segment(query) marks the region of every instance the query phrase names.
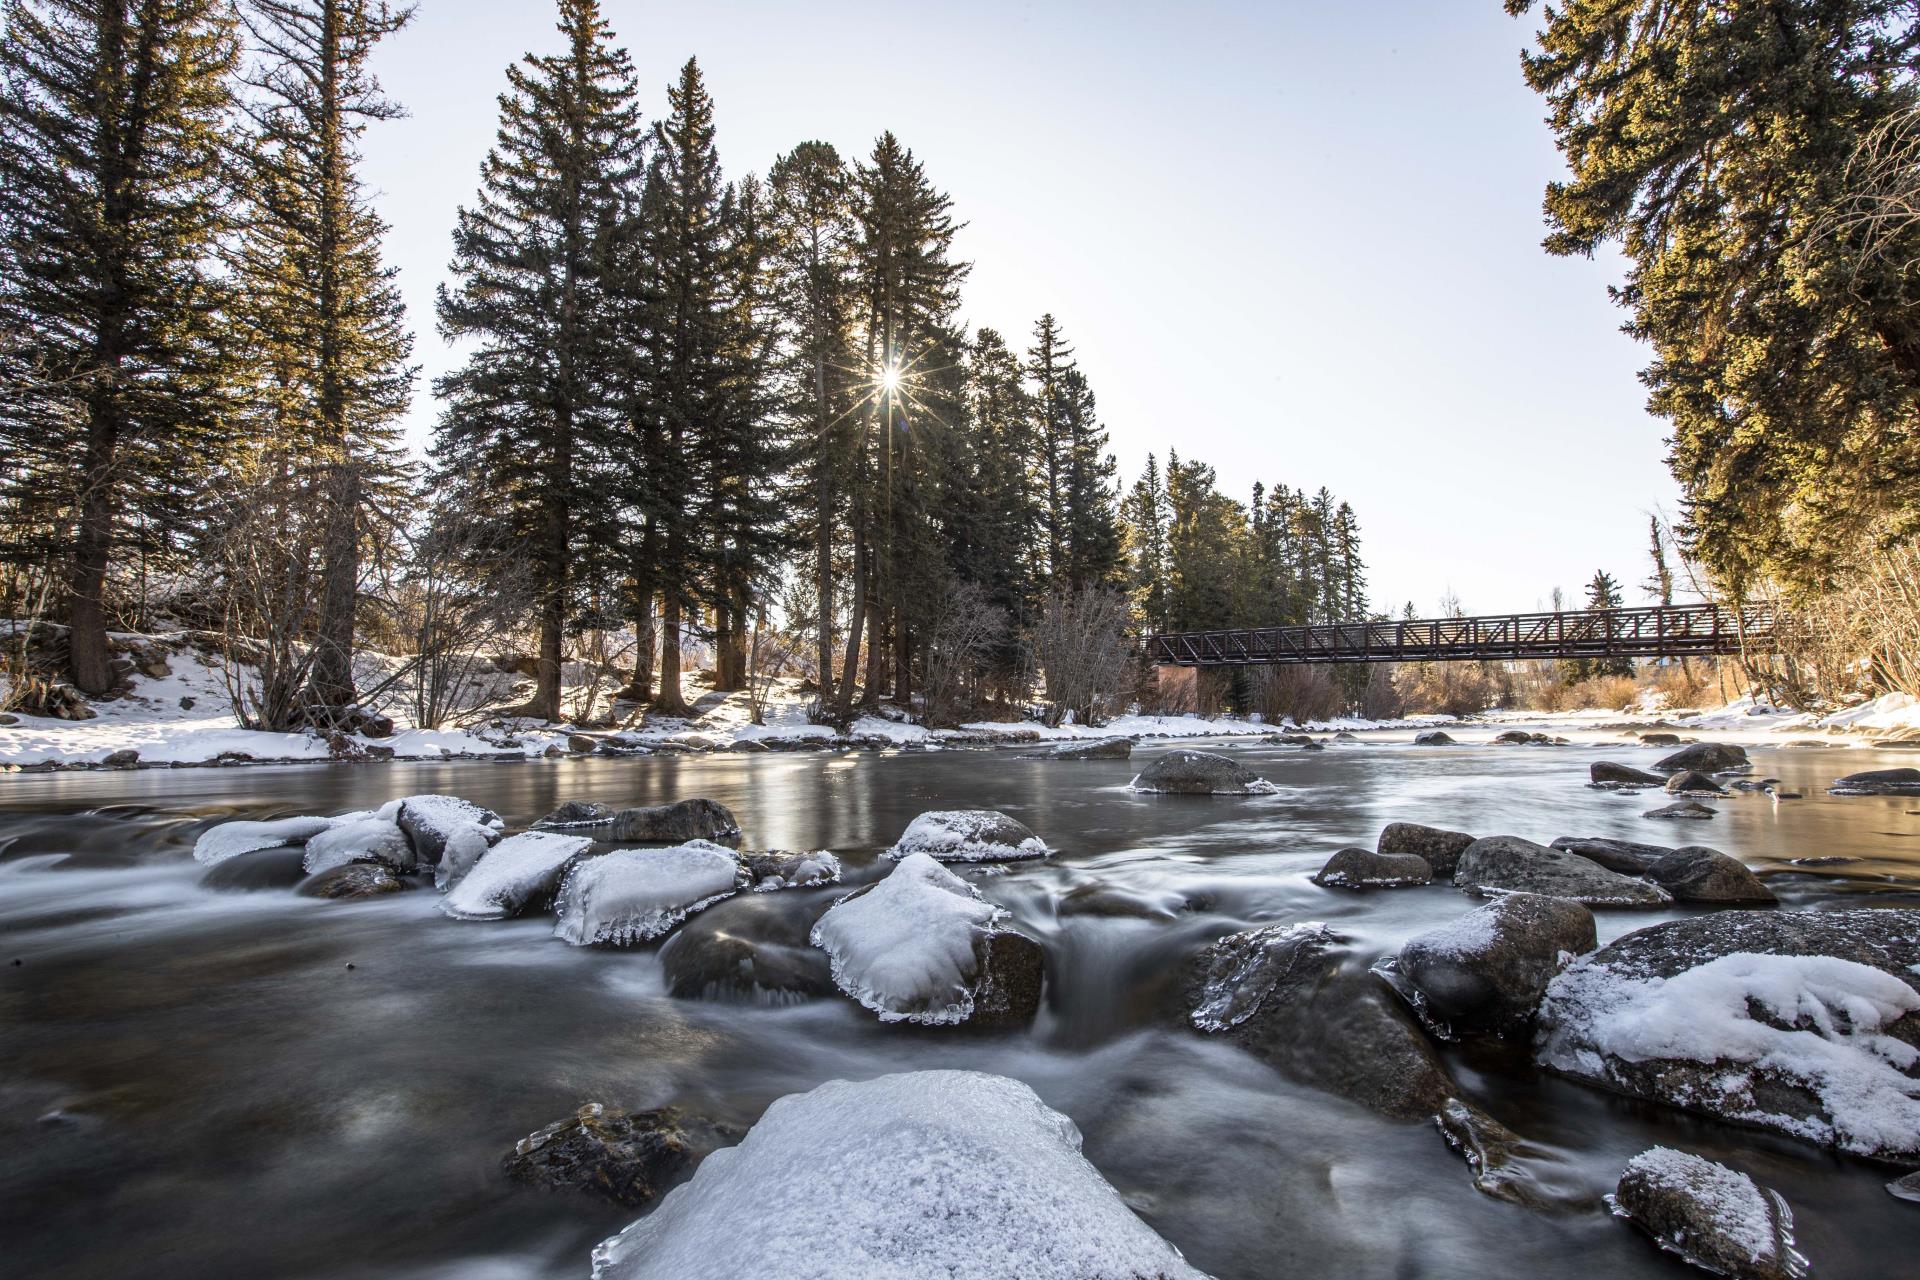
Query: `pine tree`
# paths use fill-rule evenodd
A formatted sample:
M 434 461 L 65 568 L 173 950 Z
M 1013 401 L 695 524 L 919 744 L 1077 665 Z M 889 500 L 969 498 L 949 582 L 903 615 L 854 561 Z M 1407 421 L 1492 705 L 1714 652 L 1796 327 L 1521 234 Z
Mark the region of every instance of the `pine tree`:
M 1003 611 L 1009 628 L 992 642 L 988 665 L 993 676 L 1008 686 L 1020 675 L 1021 633 L 1037 619 L 1044 599 L 1042 549 L 1040 545 L 1041 505 L 1030 462 L 1034 455 L 1033 416 L 1017 359 L 997 330 L 981 328 L 967 351 L 963 451 L 945 510 L 951 570 L 958 579 L 982 586 L 986 606 Z
M 1058 581 L 1067 571 L 1067 496 L 1065 491 L 1069 448 L 1070 389 L 1066 376 L 1075 369 L 1073 349 L 1066 341 L 1051 312 L 1035 323 L 1025 371 L 1032 385 L 1033 406 L 1039 423 L 1039 471 L 1044 480 L 1044 504 L 1048 574 Z
M 1064 430 L 1061 505 L 1058 525 L 1065 561 L 1056 574 L 1071 591 L 1110 584 L 1119 570 L 1120 540 L 1114 512 L 1117 464 L 1108 452 L 1108 434 L 1098 420 L 1095 397 L 1079 368 L 1066 369 L 1060 378 Z
M 509 69 L 497 139 L 483 164 L 478 199 L 458 214 L 451 285 L 439 292 L 440 326 L 450 338 L 475 344 L 465 363 L 436 384 L 445 405 L 434 456 L 449 487 L 486 490 L 484 505 L 505 528 L 516 555 L 537 564 L 539 578 L 537 687 L 527 713 L 559 720 L 563 635 L 587 585 L 614 576 L 619 540 L 609 476 L 630 454 L 620 424 L 613 262 L 626 229 L 626 194 L 638 175 L 643 146 L 632 67 L 592 0 L 559 0 L 564 54 L 531 55 Z
M 229 223 L 223 164 L 238 46 L 230 8 L 220 0 L 8 0 L 0 42 L 0 327 L 8 336 L 0 357 L 0 442 L 14 499 L 52 511 L 53 545 L 7 547 L 18 558 L 54 557 L 63 587 L 73 681 L 86 694 L 107 694 L 115 682 L 107 639 L 109 577 L 123 552 L 173 548 L 192 526 L 202 478 L 226 449 L 224 386 L 231 372 L 220 339 L 224 299 L 210 264 Z
M 236 255 L 241 311 L 253 327 L 248 350 L 260 370 L 252 382 L 275 445 L 307 460 L 315 504 L 327 511 L 309 701 L 329 710 L 351 706 L 355 696 L 352 666 L 365 507 L 392 486 L 401 465 L 396 423 L 410 401 L 412 340 L 394 279 L 379 253 L 385 225 L 372 210 L 356 172 L 356 141 L 368 123 L 396 118 L 401 109 L 383 96 L 366 64 L 376 44 L 408 23 L 413 10 L 365 0 L 248 0 L 246 22 L 259 58 L 247 81 L 257 93 L 248 108 L 258 130 L 248 155 L 248 222 Z
M 1128 567 L 1128 587 L 1148 631 L 1170 630 L 1168 606 L 1168 523 L 1167 494 L 1155 457 L 1149 453 L 1143 472 L 1127 498 L 1122 511 Z

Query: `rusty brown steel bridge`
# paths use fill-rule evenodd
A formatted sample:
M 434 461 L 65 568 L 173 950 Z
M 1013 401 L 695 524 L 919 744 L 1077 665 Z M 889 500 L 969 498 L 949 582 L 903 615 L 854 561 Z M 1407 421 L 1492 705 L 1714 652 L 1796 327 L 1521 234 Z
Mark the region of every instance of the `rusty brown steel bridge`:
M 1774 616 L 1765 605 L 1686 604 L 1616 609 L 1276 627 L 1152 634 L 1143 641 L 1149 661 L 1162 666 L 1201 667 L 1359 663 L 1748 655 L 1773 651 Z

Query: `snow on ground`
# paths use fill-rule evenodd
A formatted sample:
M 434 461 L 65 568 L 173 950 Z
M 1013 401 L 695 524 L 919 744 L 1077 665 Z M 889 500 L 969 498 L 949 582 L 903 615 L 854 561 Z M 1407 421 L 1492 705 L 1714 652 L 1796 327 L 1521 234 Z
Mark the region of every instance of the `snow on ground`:
M 593 1280 L 650 1280 L 701 1275 L 750 1280 L 944 1280 L 956 1276 L 1019 1276 L 1027 1280 L 1205 1280 L 1141 1220 L 1083 1156 L 1078 1128 L 1017 1080 L 969 1071 L 927 1071 L 886 1076 L 859 1083 L 836 1081 L 775 1101 L 738 1146 L 715 1152 L 653 1211 L 595 1249 Z

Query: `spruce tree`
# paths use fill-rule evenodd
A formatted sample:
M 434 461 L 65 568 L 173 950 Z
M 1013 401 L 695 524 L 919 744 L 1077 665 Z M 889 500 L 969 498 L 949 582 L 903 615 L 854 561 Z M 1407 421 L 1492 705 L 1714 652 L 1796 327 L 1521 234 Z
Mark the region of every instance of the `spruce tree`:
M 1067 570 L 1067 496 L 1065 491 L 1069 449 L 1070 389 L 1066 375 L 1075 369 L 1073 348 L 1067 343 L 1052 313 L 1045 314 L 1035 323 L 1026 371 L 1031 384 L 1034 409 L 1038 421 L 1039 471 L 1044 481 L 1044 505 L 1048 574 L 1058 580 Z
M 1165 631 L 1170 629 L 1168 610 L 1167 528 L 1169 519 L 1166 491 L 1155 456 L 1149 453 L 1144 468 L 1123 505 L 1122 518 L 1127 556 L 1128 586 L 1147 631 Z
M 1009 686 L 1019 676 L 1022 631 L 1033 624 L 1043 604 L 1043 548 L 1039 540 L 1042 517 L 1040 497 L 1029 462 L 1034 455 L 1033 418 L 1017 358 L 997 331 L 985 327 L 976 332 L 966 359 L 965 453 L 958 483 L 946 505 L 951 564 L 956 577 L 982 586 L 986 605 L 1004 611 L 1010 628 L 992 642 L 989 664 L 996 679 Z
M 410 401 L 412 341 L 392 271 L 382 263 L 380 245 L 386 226 L 372 210 L 357 173 L 357 139 L 369 123 L 396 118 L 402 110 L 383 96 L 367 65 L 375 45 L 410 21 L 412 10 L 364 0 L 248 0 L 245 19 L 257 59 L 246 80 L 255 92 L 247 110 L 257 126 L 247 163 L 247 223 L 236 254 L 240 312 L 249 324 L 257 430 L 305 461 L 313 504 L 327 512 L 308 700 L 330 712 L 351 706 L 355 696 L 352 666 L 366 508 L 393 488 L 401 462 L 397 423 Z
M 1120 540 L 1115 517 L 1117 463 L 1108 452 L 1108 434 L 1098 420 L 1095 398 L 1082 371 L 1076 367 L 1064 371 L 1060 378 L 1064 424 L 1062 459 L 1062 507 L 1058 524 L 1064 559 L 1059 575 L 1069 589 L 1077 591 L 1110 584 L 1119 570 Z
M 106 694 L 116 681 L 107 640 L 109 577 L 125 552 L 174 548 L 193 524 L 202 478 L 226 449 L 228 359 L 221 342 L 224 298 L 212 267 L 219 240 L 230 226 L 223 161 L 233 106 L 228 82 L 239 55 L 233 17 L 224 0 L 8 0 L 0 42 L 0 327 L 9 336 L 0 355 L 0 441 L 15 502 L 30 501 L 51 513 L 52 545 L 8 547 L 14 557 L 51 557 L 64 591 L 72 679 L 87 694 Z
M 486 493 L 474 506 L 494 513 L 517 557 L 535 564 L 539 583 L 537 687 L 527 714 L 559 720 L 564 632 L 586 586 L 615 574 L 618 532 L 609 474 L 631 464 L 620 415 L 614 262 L 627 228 L 628 192 L 638 175 L 644 146 L 631 61 L 614 41 L 595 0 L 559 0 L 559 27 L 567 46 L 562 54 L 529 56 L 509 69 L 496 141 L 483 164 L 478 198 L 458 214 L 451 284 L 439 290 L 439 318 L 447 337 L 473 344 L 466 362 L 436 384 L 445 405 L 434 455 L 447 485 Z

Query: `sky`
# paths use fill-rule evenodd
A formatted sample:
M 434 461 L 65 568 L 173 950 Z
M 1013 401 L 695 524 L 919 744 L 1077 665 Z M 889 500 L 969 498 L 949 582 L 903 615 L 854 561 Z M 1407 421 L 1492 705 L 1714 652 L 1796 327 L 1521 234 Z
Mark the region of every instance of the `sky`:
M 1128 484 L 1152 451 L 1211 463 L 1223 490 L 1244 501 L 1254 482 L 1331 489 L 1358 512 L 1374 608 L 1431 614 L 1449 591 L 1472 613 L 1531 609 L 1607 570 L 1643 601 L 1650 511 L 1676 508 L 1662 422 L 1647 415 L 1637 374 L 1649 353 L 1618 330 L 1624 315 L 1605 294 L 1622 272 L 1618 259 L 1555 259 L 1540 250 L 1542 190 L 1564 170 L 1518 62 L 1535 20 L 1507 18 L 1497 0 L 1380 0 L 1361 9 L 1311 0 L 1234 4 L 862 3 L 857 0 L 602 0 L 607 18 L 636 63 L 648 118 L 665 112 L 665 85 L 696 55 L 715 99 L 719 155 L 730 177 L 759 172 L 798 142 L 821 138 L 858 157 L 888 128 L 913 150 L 965 222 L 955 251 L 973 264 L 963 307 L 969 327 L 993 326 L 1023 349 L 1035 318 L 1052 311 L 1078 352 Z M 392 230 L 387 247 L 417 331 L 422 378 L 409 423 L 410 440 L 427 441 L 435 416 L 430 381 L 453 361 L 431 320 L 458 206 L 472 199 L 510 61 L 559 48 L 552 6 L 542 0 L 419 0 L 415 22 L 380 48 L 374 69 L 410 117 L 373 127 L 364 140 L 365 175 Z

